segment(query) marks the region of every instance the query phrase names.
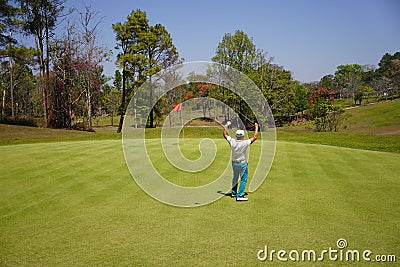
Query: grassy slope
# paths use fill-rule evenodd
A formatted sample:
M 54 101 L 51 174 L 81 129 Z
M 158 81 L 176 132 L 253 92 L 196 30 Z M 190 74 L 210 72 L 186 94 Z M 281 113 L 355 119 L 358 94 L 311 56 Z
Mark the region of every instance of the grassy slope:
M 333 146 L 344 147 L 368 150 L 400 153 L 400 135 L 394 136 L 383 136 L 368 134 L 362 134 L 347 132 L 316 132 L 305 130 L 294 129 L 290 128 L 277 128 L 277 140 L 291 142 L 329 145 Z
M 349 117 L 342 123 L 346 127 L 346 131 L 357 133 L 377 134 L 386 135 L 400 135 L 400 100 L 395 100 L 393 101 L 387 101 L 354 108 L 346 111 L 346 115 Z
M 273 167 L 266 181 L 255 193 L 250 194 L 249 203 L 238 203 L 227 197 L 209 205 L 190 209 L 170 207 L 154 200 L 141 191 L 131 177 L 126 167 L 119 140 L 110 140 L 1 146 L 0 187 L 0 266 L 207 266 L 266 266 L 257 262 L 256 253 L 266 245 L 271 249 L 299 250 L 310 249 L 320 251 L 329 247 L 336 248 L 336 240 L 343 237 L 348 241 L 349 249 L 371 250 L 375 253 L 387 253 L 400 255 L 400 207 L 399 154 L 358 150 L 318 145 L 279 142 Z M 192 146 L 193 152 L 197 151 L 197 146 Z M 310 263 L 298 264 L 309 267 Z M 286 266 L 291 263 L 281 263 Z
M 346 110 L 345 114 L 345 118 L 340 127 L 346 129 L 339 132 L 329 133 L 318 133 L 301 126 L 277 128 L 277 139 L 286 141 L 295 142 L 321 144 L 370 150 L 380 151 L 384 151 L 400 153 L 400 100 L 394 100 L 373 104 L 366 106 L 359 106 L 353 109 Z

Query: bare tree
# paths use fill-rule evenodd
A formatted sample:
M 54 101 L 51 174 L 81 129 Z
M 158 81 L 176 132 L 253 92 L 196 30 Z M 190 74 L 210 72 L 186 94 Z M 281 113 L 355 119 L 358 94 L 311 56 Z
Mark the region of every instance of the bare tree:
M 82 36 L 83 54 L 87 61 L 87 67 L 83 74 L 86 77 L 82 77 L 85 84 L 80 83 L 85 89 L 86 106 L 88 119 L 88 130 L 93 130 L 92 119 L 93 95 L 96 89 L 99 89 L 99 70 L 101 74 L 101 68 L 100 64 L 106 56 L 105 50 L 97 45 L 97 41 L 98 35 L 97 29 L 99 25 L 102 21 L 103 17 L 98 18 L 98 12 L 92 10 L 91 6 L 85 6 L 84 12 L 79 12 L 80 16 L 79 22 L 81 27 L 80 31 Z

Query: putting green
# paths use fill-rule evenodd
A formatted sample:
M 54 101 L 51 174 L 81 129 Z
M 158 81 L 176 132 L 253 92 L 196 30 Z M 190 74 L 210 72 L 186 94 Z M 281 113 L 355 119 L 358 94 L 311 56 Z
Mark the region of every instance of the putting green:
M 267 245 L 270 249 L 291 251 L 311 249 L 320 251 L 329 247 L 336 248 L 336 242 L 340 237 L 347 240 L 349 249 L 370 250 L 375 254 L 394 254 L 400 261 L 400 154 L 368 151 L 308 144 L 278 142 L 275 160 L 269 175 L 262 186 L 255 192 L 250 194 L 248 203 L 238 203 L 228 197 L 199 208 L 176 208 L 158 202 L 142 192 L 131 177 L 124 160 L 120 141 L 84 141 L 6 146 L 0 147 L 0 266 L 108 266 L 167 266 L 267 265 L 257 259 L 257 252 Z M 300 261 L 299 265 L 309 266 L 315 263 Z M 324 263 L 335 264 L 326 257 Z M 281 264 L 275 257 L 273 266 Z M 281 266 L 291 266 L 290 262 L 283 262 Z M 226 157 L 215 159 L 225 161 Z

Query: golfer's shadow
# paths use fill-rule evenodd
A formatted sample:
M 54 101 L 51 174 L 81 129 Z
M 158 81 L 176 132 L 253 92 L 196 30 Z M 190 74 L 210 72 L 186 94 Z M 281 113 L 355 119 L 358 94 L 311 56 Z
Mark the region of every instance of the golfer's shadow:
M 219 194 L 221 194 L 225 196 L 231 197 L 231 192 L 224 193 L 223 191 L 219 190 L 216 192 Z M 244 196 L 248 195 L 247 191 L 246 193 L 245 191 Z

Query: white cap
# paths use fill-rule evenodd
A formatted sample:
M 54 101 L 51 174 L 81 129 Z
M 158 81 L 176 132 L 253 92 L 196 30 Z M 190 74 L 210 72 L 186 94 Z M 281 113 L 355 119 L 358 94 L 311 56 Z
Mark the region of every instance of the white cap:
M 240 137 L 244 136 L 244 131 L 242 130 L 237 130 L 236 133 L 236 137 Z

